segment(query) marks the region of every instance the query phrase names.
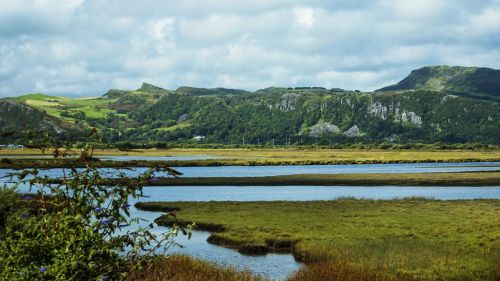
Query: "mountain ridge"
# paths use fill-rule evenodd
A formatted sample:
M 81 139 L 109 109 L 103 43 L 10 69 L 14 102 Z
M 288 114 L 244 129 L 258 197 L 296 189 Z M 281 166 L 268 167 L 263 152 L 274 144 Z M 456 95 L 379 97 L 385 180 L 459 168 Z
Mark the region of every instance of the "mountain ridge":
M 384 87 L 375 91 L 376 92 L 398 91 L 421 90 L 446 91 L 455 93 L 455 94 L 473 98 L 486 99 L 500 102 L 500 70 L 496 70 L 491 68 L 479 67 L 444 66 L 427 66 L 414 70 L 405 78 L 396 84 Z
M 320 87 L 271 87 L 251 92 L 237 89 L 180 87 L 175 90 L 167 90 L 145 82 L 136 90 L 123 90 L 111 89 L 101 97 L 90 99 L 76 99 L 35 94 L 0 100 L 19 104 L 23 108 L 34 108 L 39 116 L 29 119 L 34 127 L 49 128 L 55 124 L 59 128 L 88 128 L 95 127 L 102 132 L 109 143 L 180 142 L 192 142 L 195 136 L 204 136 L 203 141 L 213 143 L 237 143 L 244 139 L 246 143 L 269 143 L 273 139 L 277 142 L 292 140 L 296 143 L 335 142 L 383 142 L 387 141 L 406 142 L 431 142 L 440 141 L 452 143 L 477 142 L 500 144 L 500 104 L 492 98 L 488 99 L 478 95 L 470 80 L 480 68 L 456 68 L 432 66 L 415 70 L 396 87 L 390 86 L 375 92 L 346 91 L 338 88 L 328 89 Z M 17 116 L 0 116 L 0 131 L 13 126 L 16 122 L 9 122 L 9 126 L 1 123 L 1 119 L 18 120 L 28 113 L 24 110 L 19 110 Z M 450 87 L 459 81 L 462 88 L 470 92 L 462 93 L 457 91 L 458 86 Z M 434 73 L 436 82 L 429 83 L 429 73 Z M 464 77 L 465 80 L 457 80 L 457 76 Z M 441 77 L 447 73 L 447 80 Z M 491 78 L 491 70 L 486 69 Z M 62 130 L 71 134 L 72 130 Z

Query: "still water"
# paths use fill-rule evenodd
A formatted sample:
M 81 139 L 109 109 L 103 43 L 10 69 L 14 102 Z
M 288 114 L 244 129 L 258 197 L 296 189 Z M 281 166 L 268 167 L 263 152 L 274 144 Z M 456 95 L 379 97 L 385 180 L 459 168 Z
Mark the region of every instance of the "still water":
M 214 245 L 207 242 L 210 233 L 203 231 L 193 231 L 191 239 L 188 240 L 186 236 L 180 234 L 175 238 L 175 242 L 183 246 L 181 247 L 175 246 L 169 249 L 166 253 L 177 254 L 183 254 L 208 261 L 220 265 L 235 268 L 239 270 L 246 270 L 273 280 L 284 280 L 289 275 L 300 268 L 301 264 L 295 261 L 294 257 L 290 254 L 270 254 L 258 256 L 243 255 L 234 250 Z M 150 212 L 138 210 L 134 207 L 131 207 L 131 217 L 141 217 L 151 222 L 162 214 L 161 212 Z M 155 225 L 153 232 L 157 234 L 168 231 L 168 228 Z M 142 221 L 141 226 L 145 227 L 148 223 Z M 148 200 L 139 200 L 143 202 Z
M 416 163 L 394 164 L 364 164 L 342 165 L 297 165 L 275 166 L 236 166 L 182 167 L 172 167 L 176 170 L 183 173 L 182 177 L 251 177 L 274 176 L 300 174 L 342 174 L 365 173 L 423 173 L 456 172 L 491 171 L 500 170 L 500 162 L 474 162 L 472 163 Z M 41 171 L 41 175 L 46 175 L 50 177 L 54 177 L 62 175 L 62 169 L 49 169 Z M 119 169 L 130 176 L 138 175 L 146 170 L 146 168 L 135 168 L 131 169 Z M 103 168 L 99 171 L 110 173 L 109 176 L 117 172 L 113 169 Z M 0 169 L 0 177 L 13 170 L 8 169 Z
M 475 199 L 500 199 L 500 182 L 498 186 L 474 187 L 469 187 L 465 186 L 461 187 L 431 186 L 359 186 L 167 186 L 163 187 L 157 186 L 144 188 L 145 194 L 150 197 L 145 198 L 141 201 L 257 201 L 299 201 L 332 200 L 344 197 L 349 197 L 371 199 L 392 199 L 410 197 L 423 197 L 444 200 Z
M 253 186 L 249 187 L 239 186 L 211 186 L 207 187 L 193 186 L 186 186 L 180 187 L 171 186 L 167 187 L 144 187 L 145 197 L 138 200 L 143 202 L 160 201 L 270 201 L 283 200 L 298 201 L 321 200 L 331 200 L 341 197 L 350 197 L 376 199 L 389 199 L 413 196 L 422 196 L 445 200 L 486 198 L 493 199 L 500 199 L 500 186 L 486 187 L 411 187 L 389 186 L 352 187 L 346 186 L 327 187 L 323 186 Z M 173 248 L 170 252 L 186 254 L 222 265 L 250 271 L 275 280 L 283 280 L 301 266 L 290 254 L 270 254 L 263 256 L 249 256 L 240 254 L 236 251 L 213 245 L 205 242 L 210 233 L 195 231 L 191 240 L 187 240 L 185 236 L 178 236 L 176 240 L 185 248 Z M 132 217 L 140 217 L 152 221 L 161 215 L 161 212 L 150 212 L 138 210 L 134 206 L 131 210 Z M 157 231 L 168 231 L 162 227 L 156 227 Z
M 102 156 L 99 155 L 95 157 L 102 160 L 113 161 L 173 161 L 175 160 L 180 161 L 203 160 L 217 159 L 230 158 L 230 157 L 219 156 L 207 155 L 193 155 L 171 156 L 144 156 L 140 155 L 130 156 L 125 155 L 117 156 L 108 155 Z M 53 155 L 16 155 L 2 155 L 1 158 L 22 159 L 46 159 L 53 158 Z
M 210 167 L 179 167 L 175 169 L 183 173 L 184 177 L 250 177 L 273 176 L 299 174 L 333 174 L 368 173 L 426 173 L 449 172 L 484 171 L 500 170 L 500 162 L 477 162 L 475 163 L 415 163 L 393 164 L 364 164 L 342 165 L 298 165 L 276 166 L 232 166 Z
M 288 186 L 178 186 L 152 187 L 148 186 L 144 188 L 144 197 L 139 200 L 143 202 L 154 201 L 271 201 L 286 200 L 291 201 L 332 200 L 343 197 L 349 197 L 373 199 L 389 199 L 416 196 L 445 200 L 470 199 L 500 199 L 500 183 L 499 186 L 477 187 L 451 187 L 437 186 L 429 187 L 407 186 Z M 176 168 L 187 177 L 265 176 L 299 174 L 377 173 L 445 172 L 500 170 L 500 162 L 481 163 L 430 163 L 408 164 L 330 165 L 319 166 L 315 165 L 307 166 L 266 166 L 186 167 Z M 210 234 L 202 231 L 194 231 L 192 239 L 188 240 L 182 235 L 177 237 L 176 241 L 185 247 L 172 248 L 169 253 L 179 253 L 186 254 L 222 265 L 250 271 L 275 280 L 283 280 L 301 266 L 290 254 L 270 254 L 263 256 L 249 256 L 243 255 L 233 250 L 209 244 L 206 240 Z M 151 222 L 162 214 L 159 212 L 149 212 L 138 210 L 133 206 L 130 211 L 132 217 L 139 217 Z M 42 174 L 52 177 L 61 175 L 62 169 L 43 170 Z M 145 169 L 123 170 L 128 174 L 137 174 Z M 0 169 L 0 178 L 12 170 Z M 158 232 L 167 231 L 167 228 L 157 226 L 154 231 Z M 1 179 L 0 184 L 7 181 L 7 179 Z M 22 187 L 21 192 L 28 191 Z M 101 171 L 111 171 L 109 168 Z M 149 224 L 142 221 L 142 225 Z M 133 200 L 132 205 L 138 201 Z
M 182 161 L 201 160 L 220 159 L 227 158 L 222 156 L 204 155 L 194 155 L 172 156 L 142 156 L 138 155 L 136 156 L 98 156 L 96 157 L 102 160 L 121 161 L 178 161 Z

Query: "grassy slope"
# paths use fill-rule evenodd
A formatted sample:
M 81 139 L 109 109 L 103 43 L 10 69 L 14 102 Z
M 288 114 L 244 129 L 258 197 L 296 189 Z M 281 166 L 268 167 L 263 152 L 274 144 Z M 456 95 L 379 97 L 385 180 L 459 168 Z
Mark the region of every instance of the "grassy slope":
M 500 100 L 498 85 L 500 85 L 500 71 L 488 68 L 468 67 L 434 66 L 429 66 L 414 70 L 404 79 L 397 84 L 385 87 L 376 91 L 394 91 L 422 89 L 439 91 L 444 90 L 452 92 L 469 97 L 493 100 L 499 102 Z
M 53 116 L 61 118 L 61 112 L 66 111 L 70 113 L 83 112 L 89 117 L 100 118 L 104 118 L 107 114 L 115 111 L 108 108 L 108 104 L 115 101 L 111 99 L 95 98 L 72 98 L 52 96 L 40 94 L 32 94 L 26 95 L 13 99 L 22 102 L 34 108 L 44 111 Z
M 424 280 L 497 280 L 500 275 L 500 200 L 441 201 L 410 199 L 388 201 L 360 200 L 343 200 L 320 202 L 210 202 L 142 203 L 139 207 L 147 206 L 151 209 L 171 210 L 173 208 L 180 209 L 177 216 L 182 220 L 195 222 L 207 229 L 222 229 L 226 231 L 216 233 L 210 238 L 212 242 L 246 251 L 264 251 L 272 247 L 285 248 L 293 244 L 293 253 L 299 259 L 309 263 L 324 262 L 328 263 L 345 262 L 364 268 L 370 268 L 395 275 L 402 274 Z M 165 224 L 170 221 L 166 216 L 158 221 Z

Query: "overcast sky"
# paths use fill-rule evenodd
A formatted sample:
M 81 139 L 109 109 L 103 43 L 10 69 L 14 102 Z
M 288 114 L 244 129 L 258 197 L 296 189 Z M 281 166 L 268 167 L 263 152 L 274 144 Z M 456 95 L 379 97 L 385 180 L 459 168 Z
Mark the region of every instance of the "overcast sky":
M 348 89 L 373 90 L 400 80 L 413 69 L 426 65 L 443 64 L 500 68 L 500 0 L 326 0 L 322 1 L 260 0 L 245 1 L 231 0 L 178 1 L 160 0 L 11 0 L 0 0 L 0 96 L 13 96 L 36 92 L 72 96 L 100 96 L 110 88 L 135 89 L 144 81 L 169 89 L 184 85 L 199 87 L 222 87 L 254 90 L 271 86 L 309 86 L 338 87 Z

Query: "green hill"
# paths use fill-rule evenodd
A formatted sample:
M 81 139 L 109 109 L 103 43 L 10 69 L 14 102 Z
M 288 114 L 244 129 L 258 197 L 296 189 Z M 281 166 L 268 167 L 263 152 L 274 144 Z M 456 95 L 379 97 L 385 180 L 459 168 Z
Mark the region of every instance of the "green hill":
M 180 87 L 176 90 L 168 90 L 146 83 L 136 90 L 110 90 L 100 98 L 71 98 L 34 94 L 0 100 L 0 132 L 20 128 L 21 121 L 39 129 L 63 133 L 66 138 L 81 139 L 83 135 L 70 128 L 84 130 L 95 127 L 101 132 L 106 142 L 113 144 L 128 144 L 155 145 L 168 142 L 184 143 L 265 144 L 314 144 L 328 144 L 362 142 L 367 143 L 390 142 L 394 143 L 431 142 L 459 143 L 476 142 L 488 144 L 500 144 L 500 106 L 495 79 L 498 71 L 483 68 L 441 67 L 426 67 L 415 71 L 397 85 L 387 87 L 373 93 L 352 92 L 336 88 L 308 87 L 285 88 L 271 87 L 252 92 L 237 89 Z
M 4 134 L 8 136 L 0 140 L 4 143 L 15 140 L 19 137 L 19 133 L 26 130 L 52 133 L 60 135 L 67 139 L 71 139 L 80 133 L 80 129 L 72 124 L 65 122 L 61 119 L 50 115 L 46 112 L 16 101 L 2 99 L 4 100 L 0 100 L 0 133 Z M 37 95 L 34 97 L 42 97 Z
M 394 85 L 377 90 L 377 92 L 397 91 L 420 90 L 446 91 L 458 95 L 495 101 L 500 103 L 500 70 L 496 70 L 488 68 L 450 66 L 428 66 L 413 71 L 405 79 Z

